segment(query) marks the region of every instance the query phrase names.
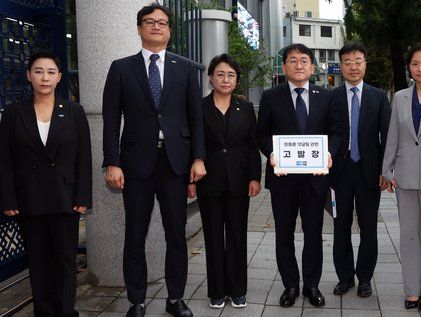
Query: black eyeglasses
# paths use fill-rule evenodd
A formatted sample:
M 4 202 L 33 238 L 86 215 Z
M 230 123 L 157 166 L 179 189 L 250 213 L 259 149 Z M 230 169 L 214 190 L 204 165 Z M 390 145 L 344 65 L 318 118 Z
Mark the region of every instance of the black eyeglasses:
M 168 21 L 162 19 L 158 20 L 150 19 L 144 19 L 143 21 L 142 19 L 142 24 L 146 25 L 146 26 L 151 28 L 154 27 L 155 24 L 157 24 L 159 28 L 163 29 L 167 27 L 168 27 L 169 23 Z

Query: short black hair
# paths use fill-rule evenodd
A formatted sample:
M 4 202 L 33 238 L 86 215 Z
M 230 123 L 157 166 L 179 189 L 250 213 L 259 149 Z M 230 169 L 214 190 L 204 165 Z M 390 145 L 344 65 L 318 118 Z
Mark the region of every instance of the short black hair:
M 140 26 L 142 23 L 143 17 L 152 13 L 156 10 L 160 10 L 166 14 L 168 18 L 169 25 L 171 28 L 172 16 L 171 11 L 167 8 L 157 3 L 152 3 L 152 4 L 145 6 L 141 9 L 139 11 L 137 14 L 137 26 Z
M 225 53 L 223 53 L 223 54 L 215 56 L 210 62 L 208 69 L 207 75 L 209 76 L 213 75 L 214 72 L 216 68 L 219 64 L 223 62 L 228 64 L 236 73 L 237 77 L 237 81 L 238 83 L 240 79 L 241 69 L 239 65 L 235 59 L 230 55 Z
M 410 71 L 410 64 L 414 54 L 418 51 L 421 51 L 421 42 L 419 42 L 417 43 L 411 47 L 407 54 L 406 63 L 407 68 L 409 75 L 410 78 L 413 78 Z
M 283 57 L 283 64 L 285 64 L 289 53 L 293 51 L 296 51 L 309 56 L 312 64 L 314 64 L 314 55 L 311 49 L 310 49 L 306 46 L 303 44 L 298 43 L 296 44 L 291 44 L 287 46 L 284 48 Z
M 53 53 L 49 51 L 38 51 L 30 56 L 28 61 L 27 70 L 30 71 L 35 61 L 42 58 L 45 58 L 53 60 L 57 67 L 60 73 L 61 69 L 61 64 L 59 58 Z
M 339 51 L 339 59 L 341 63 L 342 61 L 342 57 L 344 54 L 348 54 L 357 51 L 361 52 L 364 56 L 364 59 L 367 59 L 367 50 L 363 44 L 359 43 L 349 42 L 351 43 L 346 43 Z

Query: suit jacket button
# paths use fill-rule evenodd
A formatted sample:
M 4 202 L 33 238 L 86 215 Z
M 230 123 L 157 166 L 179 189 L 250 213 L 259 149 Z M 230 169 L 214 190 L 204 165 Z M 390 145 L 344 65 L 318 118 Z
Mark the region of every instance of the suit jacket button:
M 227 153 L 227 149 L 223 148 L 222 151 L 223 153 Z
M 37 167 L 38 166 L 34 165 L 33 164 L 32 169 L 36 169 Z
M 51 162 L 51 166 L 54 167 L 55 165 L 54 161 L 52 164 Z
M 415 144 L 417 146 L 420 144 L 416 141 Z
M 158 114 L 158 117 L 159 119 L 163 117 L 162 116 L 161 114 Z

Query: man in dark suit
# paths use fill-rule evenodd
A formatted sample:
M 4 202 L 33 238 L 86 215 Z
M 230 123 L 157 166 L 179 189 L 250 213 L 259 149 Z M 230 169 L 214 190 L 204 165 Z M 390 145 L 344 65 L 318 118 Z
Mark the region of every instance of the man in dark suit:
M 190 182 L 197 181 L 206 174 L 204 164 L 205 154 L 203 124 L 200 92 L 197 79 L 197 72 L 189 60 L 165 51 L 170 35 L 170 12 L 166 8 L 155 3 L 142 8 L 137 15 L 138 32 L 142 41 L 142 49 L 138 54 L 114 61 L 110 68 L 104 90 L 103 108 L 104 128 L 104 160 L 103 165 L 106 169 L 106 180 L 110 186 L 123 189 L 123 194 L 126 217 L 126 226 L 123 265 L 124 275 L 129 300 L 132 304 L 126 316 L 143 316 L 145 312 L 145 300 L 147 284 L 147 269 L 145 257 L 145 241 L 156 194 L 159 201 L 167 246 L 166 253 L 165 276 L 168 293 L 166 311 L 175 316 L 192 316 L 191 312 L 182 299 L 187 277 L 187 247 L 185 237 L 187 190 L 190 168 Z M 124 126 L 119 147 L 121 115 L 124 114 Z
M 270 190 L 276 229 L 276 254 L 278 267 L 285 289 L 280 299 L 280 305 L 284 307 L 293 306 L 299 294 L 299 271 L 295 255 L 294 236 L 297 215 L 299 209 L 302 222 L 302 229 L 304 233 L 304 246 L 302 258 L 303 290 L 303 295 L 309 298 L 311 304 L 319 307 L 325 304 L 324 298 L 318 288 L 322 270 L 322 231 L 324 207 L 328 186 L 328 181 L 326 175 L 288 175 L 274 174 L 275 160 L 273 154 L 272 135 L 281 135 L 314 134 L 329 135 L 329 168 L 332 163 L 330 155 L 334 156 L 339 146 L 339 125 L 336 113 L 329 102 L 329 92 L 309 83 L 309 79 L 314 72 L 313 55 L 312 50 L 301 44 L 292 44 L 284 49 L 282 70 L 287 77 L 288 81 L 263 93 L 259 109 L 258 124 L 260 143 L 260 149 L 268 159 L 266 169 L 266 187 Z
M 337 216 L 334 220 L 334 235 L 333 258 L 339 282 L 334 289 L 334 294 L 341 295 L 347 293 L 349 289 L 355 285 L 354 274 L 358 277 L 359 283 L 357 294 L 362 297 L 370 296 L 372 292 L 370 281 L 373 275 L 377 259 L 377 219 L 381 191 L 387 186 L 381 175 L 382 162 L 391 111 L 387 97 L 383 91 L 363 83 L 366 67 L 366 49 L 360 44 L 347 44 L 339 51 L 341 72 L 345 80 L 345 84 L 333 90 L 331 97 L 332 104 L 338 109 L 341 126 L 341 132 L 342 140 L 340 149 L 330 174 L 330 182 L 336 193 Z M 354 200 L 360 231 L 360 242 L 357 262 L 355 270 L 351 238 L 351 228 L 353 220 Z

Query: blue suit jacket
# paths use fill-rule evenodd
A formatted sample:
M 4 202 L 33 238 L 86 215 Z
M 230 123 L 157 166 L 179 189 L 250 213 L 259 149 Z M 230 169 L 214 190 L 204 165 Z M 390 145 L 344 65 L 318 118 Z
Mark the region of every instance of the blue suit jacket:
M 154 108 L 143 56 L 140 51 L 138 54 L 114 61 L 111 65 L 104 88 L 103 101 L 103 117 L 104 121 L 103 142 L 104 159 L 103 166 L 121 166 L 126 178 L 133 178 L 142 179 L 148 177 L 153 172 L 157 157 L 157 146 L 159 135 L 159 129 L 163 131 L 169 161 L 175 173 L 181 175 L 188 172 L 193 159 L 205 159 L 203 123 L 201 107 L 201 99 L 196 70 L 189 60 L 171 53 L 167 52 L 165 56 L 164 81 L 159 110 Z M 124 125 L 120 141 L 120 130 L 122 114 L 124 118 Z

